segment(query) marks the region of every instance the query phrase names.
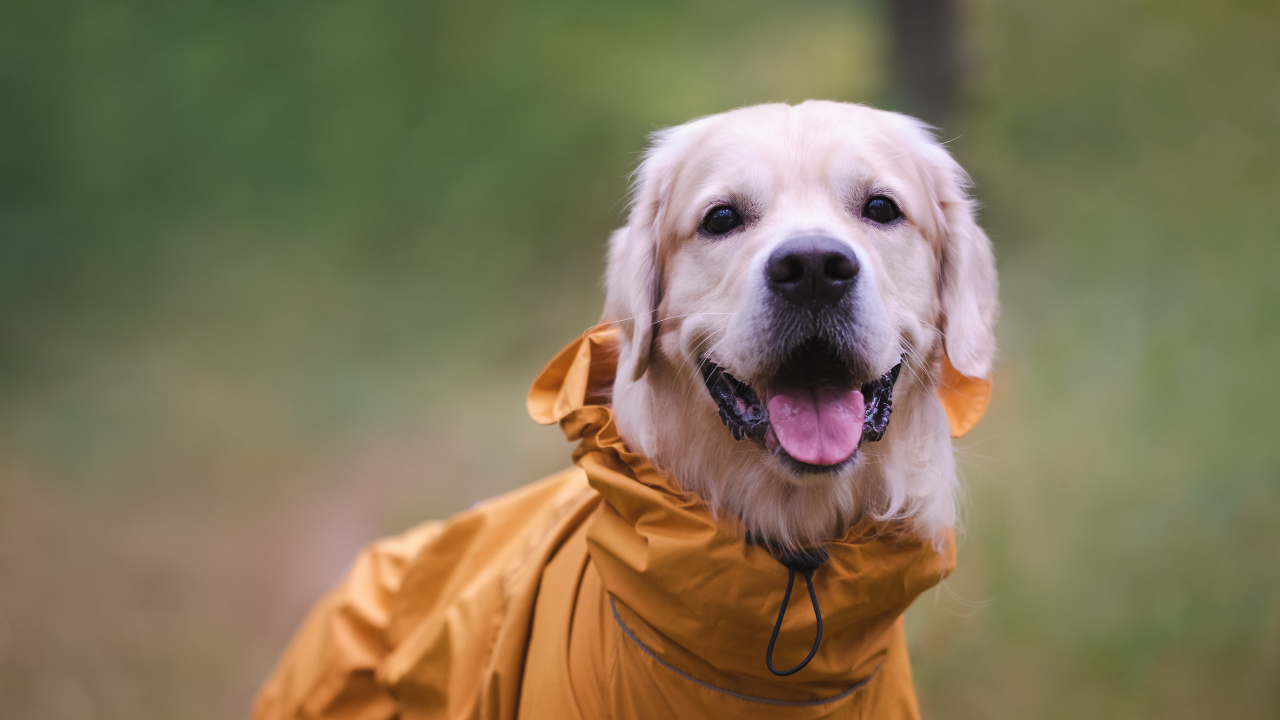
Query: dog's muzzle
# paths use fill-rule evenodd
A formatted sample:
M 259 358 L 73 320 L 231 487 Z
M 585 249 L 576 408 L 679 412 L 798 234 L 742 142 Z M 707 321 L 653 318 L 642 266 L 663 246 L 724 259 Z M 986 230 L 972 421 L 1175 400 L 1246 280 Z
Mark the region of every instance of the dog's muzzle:
M 736 440 L 752 439 L 801 474 L 836 472 L 853 460 L 861 443 L 879 441 L 886 431 L 892 407 L 892 392 L 901 368 L 901 362 L 872 382 L 858 383 L 827 342 L 815 338 L 798 347 L 768 384 L 763 401 L 756 389 L 705 357 L 699 361 L 705 384 L 719 411 L 719 416 Z

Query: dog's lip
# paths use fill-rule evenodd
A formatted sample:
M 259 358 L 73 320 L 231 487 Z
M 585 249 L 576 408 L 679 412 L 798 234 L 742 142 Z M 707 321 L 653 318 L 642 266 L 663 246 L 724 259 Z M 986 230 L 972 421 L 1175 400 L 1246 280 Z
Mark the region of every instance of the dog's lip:
M 699 362 L 705 385 L 719 410 L 719 416 L 736 440 L 747 438 L 763 444 L 771 430 L 769 424 L 767 407 L 751 385 L 738 379 L 716 363 L 704 357 Z
M 882 375 L 869 382 L 859 383 L 853 382 L 851 373 L 842 378 L 830 377 L 789 377 L 788 382 L 806 382 L 812 385 L 837 383 L 851 390 L 860 390 L 863 396 L 865 410 L 861 437 L 857 447 L 848 457 L 830 465 L 813 465 L 799 461 L 789 455 L 779 441 L 770 421 L 766 395 L 764 400 L 750 383 L 740 380 L 723 367 L 703 355 L 698 362 L 708 391 L 717 406 L 720 418 L 736 440 L 749 439 L 763 447 L 797 474 L 838 473 L 855 459 L 862 444 L 880 440 L 886 430 L 892 407 L 892 392 L 901 368 L 901 361 Z

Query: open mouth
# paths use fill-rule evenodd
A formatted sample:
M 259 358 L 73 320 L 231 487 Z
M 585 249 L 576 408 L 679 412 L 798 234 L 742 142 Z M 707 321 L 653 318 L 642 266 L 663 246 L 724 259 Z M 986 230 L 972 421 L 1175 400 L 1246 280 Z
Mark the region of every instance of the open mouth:
M 762 385 L 764 400 L 751 385 L 736 378 L 715 363 L 703 358 L 700 364 L 705 384 L 719 409 L 719 415 L 736 440 L 749 439 L 760 444 L 799 473 L 836 473 L 854 459 L 861 443 L 880 441 L 887 427 L 891 411 L 892 391 L 901 367 L 900 363 L 872 382 L 859 384 L 831 345 L 822 339 L 814 338 L 803 343 L 794 350 L 777 374 Z

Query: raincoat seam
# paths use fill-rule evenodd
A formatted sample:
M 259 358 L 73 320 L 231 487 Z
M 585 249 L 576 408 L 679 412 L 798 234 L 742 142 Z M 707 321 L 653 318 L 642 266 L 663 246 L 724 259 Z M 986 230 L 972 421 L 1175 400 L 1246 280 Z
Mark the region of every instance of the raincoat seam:
M 871 681 L 877 673 L 879 666 L 874 669 L 872 673 L 837 695 L 828 698 L 811 701 L 787 701 L 758 697 L 732 691 L 712 685 L 689 675 L 671 665 L 659 657 L 651 650 L 628 628 L 619 615 L 614 598 L 609 596 L 610 609 L 617 624 L 625 635 L 639 647 L 643 652 L 662 666 L 680 677 L 704 688 L 736 698 L 747 701 L 780 706 L 795 707 L 812 707 L 830 704 L 844 699 Z
M 620 639 L 615 639 L 608 677 L 608 688 L 615 688 L 615 678 L 617 674 L 617 669 L 620 665 L 621 651 L 622 644 Z M 610 707 L 610 717 L 613 717 L 613 707 L 611 702 Z M 610 595 L 609 599 L 612 607 L 612 598 Z M 616 610 L 614 612 L 616 618 Z M 607 596 L 607 591 L 604 592 Z

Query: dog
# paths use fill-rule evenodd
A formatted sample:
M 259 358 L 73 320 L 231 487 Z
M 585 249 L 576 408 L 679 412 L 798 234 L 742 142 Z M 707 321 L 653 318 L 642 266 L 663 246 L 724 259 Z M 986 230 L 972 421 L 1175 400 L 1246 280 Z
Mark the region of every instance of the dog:
M 991 244 L 977 223 L 966 174 L 922 124 L 907 117 L 854 105 L 811 101 L 798 106 L 766 105 L 708 117 L 658 133 L 639 170 L 629 223 L 611 237 L 605 320 L 621 322 L 625 332 L 612 406 L 626 440 L 719 510 L 741 518 L 752 534 L 788 547 L 819 543 L 840 533 L 864 511 L 880 518 L 908 518 L 931 540 L 955 524 L 957 483 L 945 415 L 932 390 L 941 354 L 965 377 L 987 378 L 994 360 L 997 283 Z M 891 390 L 894 432 L 862 448 L 863 414 L 890 388 L 879 380 L 901 366 Z M 717 414 L 756 442 L 748 450 L 717 422 Z M 716 384 L 708 394 L 692 386 Z
M 579 442 L 573 469 L 366 549 L 344 582 L 313 611 L 258 698 L 255 717 L 410 718 L 917 717 L 901 615 L 911 601 L 952 569 L 958 486 L 949 437 L 968 430 L 985 409 L 996 351 L 997 279 L 991 243 L 977 224 L 967 176 L 925 125 L 911 118 L 858 105 L 812 101 L 741 108 L 658 132 L 638 166 L 627 224 L 610 236 L 603 321 L 553 359 L 530 390 L 530 414 Z M 786 611 L 800 573 L 813 615 Z

